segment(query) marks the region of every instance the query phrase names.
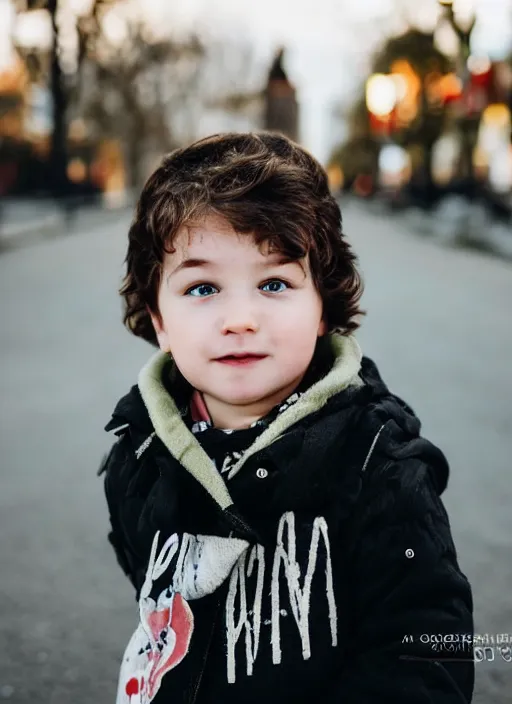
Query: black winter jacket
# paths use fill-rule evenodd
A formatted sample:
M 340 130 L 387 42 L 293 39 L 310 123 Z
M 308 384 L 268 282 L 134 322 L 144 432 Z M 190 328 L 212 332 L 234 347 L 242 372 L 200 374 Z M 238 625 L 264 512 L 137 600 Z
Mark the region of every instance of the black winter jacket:
M 297 704 L 450 704 L 471 702 L 474 682 L 472 591 L 459 567 L 446 512 L 440 496 L 447 486 L 449 469 L 442 451 L 420 436 L 420 423 L 410 407 L 387 389 L 371 359 L 362 356 L 355 339 L 334 333 L 325 341 L 331 356 L 326 371 L 299 398 L 260 430 L 227 474 L 221 474 L 204 448 L 208 432 L 195 436 L 185 422 L 187 394 L 183 395 L 183 380 L 171 357 L 158 352 L 140 373 L 138 384 L 119 402 L 107 427 L 119 437 L 102 464 L 112 529 L 109 536 L 121 567 L 135 586 L 139 622 L 123 656 L 116 703 L 197 704 L 270 704 L 289 700 Z

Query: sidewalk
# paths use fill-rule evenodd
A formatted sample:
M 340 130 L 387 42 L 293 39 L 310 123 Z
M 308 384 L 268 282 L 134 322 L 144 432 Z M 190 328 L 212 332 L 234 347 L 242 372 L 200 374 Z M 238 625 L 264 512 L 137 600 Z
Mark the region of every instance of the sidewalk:
M 477 250 L 512 261 L 512 223 L 494 220 L 480 203 L 467 203 L 462 197 L 452 196 L 443 200 L 430 214 L 418 208 L 410 207 L 403 210 L 393 211 L 382 202 L 376 201 L 367 201 L 369 209 L 375 213 L 384 214 L 401 222 L 405 228 L 415 234 L 431 238 L 446 247 L 457 247 Z
M 3 201 L 0 207 L 0 253 L 29 245 L 38 241 L 72 233 L 76 229 L 95 227 L 110 222 L 120 214 L 128 212 L 128 207 L 110 208 L 98 201 L 84 200 L 59 204 L 52 200 L 35 199 L 17 200 L 12 199 Z

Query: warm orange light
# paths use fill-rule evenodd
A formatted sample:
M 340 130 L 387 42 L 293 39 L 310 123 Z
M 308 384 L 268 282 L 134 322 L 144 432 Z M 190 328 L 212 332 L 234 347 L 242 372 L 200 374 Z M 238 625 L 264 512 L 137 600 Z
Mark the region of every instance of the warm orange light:
M 499 103 L 488 105 L 484 111 L 481 119 L 483 124 L 490 125 L 500 128 L 509 128 L 511 123 L 511 115 L 510 110 L 507 105 Z
M 486 151 L 478 144 L 473 151 L 473 164 L 475 168 L 480 169 L 488 168 L 489 162 L 489 157 Z
M 428 101 L 431 103 L 438 103 L 442 102 L 443 98 L 442 92 L 439 87 L 439 84 L 443 76 L 440 72 L 431 72 L 425 77 L 424 81 L 425 89 Z
M 454 73 L 450 73 L 441 77 L 437 83 L 436 90 L 444 102 L 461 96 L 463 88 L 462 82 L 458 76 Z
M 343 186 L 344 181 L 343 172 L 339 165 L 331 165 L 327 170 L 328 180 L 331 191 L 335 192 L 340 190 Z
M 23 92 L 29 81 L 29 77 L 24 62 L 17 56 L 14 62 L 0 73 L 0 93 Z
M 418 113 L 418 108 L 417 104 L 410 102 L 400 105 L 397 110 L 397 119 L 398 123 L 402 126 L 406 126 L 412 122 L 416 117 Z
M 14 113 L 8 113 L 0 118 L 0 135 L 16 139 L 20 139 L 23 134 L 23 127 L 22 120 L 18 114 Z
M 392 73 L 391 77 L 395 85 L 396 95 L 398 102 L 402 101 L 407 95 L 408 90 L 409 86 L 406 78 L 404 75 L 397 73 Z
M 105 192 L 121 190 L 125 189 L 125 171 L 121 144 L 115 140 L 106 140 L 101 142 L 98 148 L 96 160 L 91 167 L 91 177 L 94 183 Z
M 80 158 L 75 158 L 69 162 L 67 169 L 67 173 L 69 180 L 75 183 L 81 183 L 85 181 L 87 177 L 87 168 L 84 162 Z
M 84 120 L 80 118 L 75 118 L 77 119 L 72 120 L 69 126 L 68 135 L 70 139 L 79 141 L 85 139 L 87 132 L 87 128 Z
M 409 62 L 404 59 L 400 59 L 393 62 L 391 66 L 391 76 L 398 88 L 397 93 L 398 100 L 397 109 L 397 117 L 398 123 L 402 126 L 408 125 L 418 114 L 421 85 L 420 79 Z
M 396 74 L 404 77 L 407 83 L 409 88 L 416 88 L 419 90 L 421 87 L 421 82 L 416 72 L 410 63 L 405 59 L 398 59 L 392 63 L 390 71 L 392 75 Z

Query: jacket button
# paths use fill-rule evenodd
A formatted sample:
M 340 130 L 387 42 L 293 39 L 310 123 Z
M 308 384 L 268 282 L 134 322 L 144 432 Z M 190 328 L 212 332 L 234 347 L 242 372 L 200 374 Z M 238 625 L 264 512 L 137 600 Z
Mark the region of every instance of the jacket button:
M 260 479 L 263 479 L 268 477 L 268 471 L 264 468 L 258 468 L 256 472 L 256 476 Z

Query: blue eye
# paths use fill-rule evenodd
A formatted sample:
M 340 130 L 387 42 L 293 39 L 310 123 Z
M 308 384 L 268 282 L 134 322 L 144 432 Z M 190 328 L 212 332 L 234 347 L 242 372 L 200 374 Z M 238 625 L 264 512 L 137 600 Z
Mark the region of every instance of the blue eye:
M 268 286 L 268 285 L 277 283 L 279 284 L 283 284 L 288 287 L 289 287 L 289 284 L 288 284 L 282 280 L 278 279 L 274 279 L 269 281 L 262 285 L 264 286 Z M 275 291 L 270 291 L 273 292 L 281 292 L 279 291 L 273 290 Z
M 192 295 L 192 297 L 206 297 L 205 295 L 197 294 L 193 294 L 192 292 L 202 289 L 208 288 L 212 289 L 217 288 L 212 285 L 207 283 L 202 283 L 190 288 L 185 292 L 184 296 Z M 291 288 L 291 285 L 284 281 L 279 279 L 273 279 L 266 282 L 262 285 L 263 287 L 268 286 L 275 283 L 282 284 L 288 288 Z M 272 293 L 280 293 L 283 289 L 270 291 Z
M 185 295 L 190 295 L 191 293 L 192 292 L 198 290 L 196 289 L 209 288 L 214 288 L 212 285 L 208 284 L 200 284 L 188 289 L 185 293 Z M 197 296 L 192 296 L 195 297 L 205 297 L 200 295 L 199 295 Z

